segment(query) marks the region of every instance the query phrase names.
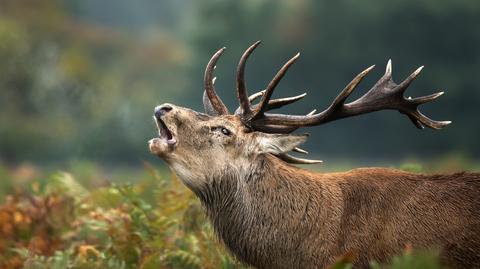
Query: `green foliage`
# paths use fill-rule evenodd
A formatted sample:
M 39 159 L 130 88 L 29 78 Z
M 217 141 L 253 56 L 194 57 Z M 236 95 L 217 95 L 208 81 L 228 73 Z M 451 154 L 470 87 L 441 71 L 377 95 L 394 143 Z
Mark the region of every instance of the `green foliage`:
M 241 268 L 239 264 L 227 255 L 214 238 L 212 230 L 204 217 L 197 200 L 193 198 L 192 194 L 175 180 L 158 176 L 158 172 L 152 170 L 151 178 L 135 184 L 113 184 L 109 186 L 88 190 L 75 180 L 73 176 L 67 173 L 56 173 L 43 183 L 36 181 L 31 182 L 29 187 L 14 195 L 6 196 L 6 203 L 0 206 L 0 250 L 0 268 L 74 268 Z M 153 189 L 155 193 L 154 199 L 147 201 L 147 192 Z
M 245 268 L 228 254 L 215 237 L 211 228 L 197 199 L 175 177 L 156 170 L 146 163 L 145 170 L 134 183 L 106 183 L 94 182 L 90 179 L 78 181 L 72 174 L 58 171 L 45 179 L 30 166 L 20 167 L 13 171 L 0 166 L 0 182 L 23 182 L 6 188 L 16 190 L 6 195 L 0 207 L 0 269 L 21 268 L 33 269 L 68 268 L 125 268 L 155 269 L 160 268 Z M 408 248 L 403 255 L 393 258 L 391 263 L 383 265 L 372 262 L 373 269 L 389 268 L 393 269 L 408 268 L 441 268 L 435 253 L 421 251 L 413 252 Z M 329 268 L 350 269 L 354 255 L 346 254 Z M 102 170 L 84 163 L 79 165 L 91 172 L 83 172 L 89 178 L 100 178 L 91 173 Z
M 437 253 L 429 251 L 418 251 L 413 253 L 410 251 L 406 251 L 402 256 L 397 256 L 393 258 L 391 262 L 388 266 L 379 264 L 375 262 L 371 262 L 372 269 L 382 269 L 386 268 L 393 269 L 441 269 L 445 267 L 440 264 Z

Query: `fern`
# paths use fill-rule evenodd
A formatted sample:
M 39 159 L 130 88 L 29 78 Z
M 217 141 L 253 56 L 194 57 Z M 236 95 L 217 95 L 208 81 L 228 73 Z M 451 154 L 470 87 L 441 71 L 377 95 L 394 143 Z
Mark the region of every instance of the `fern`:
M 197 199 L 172 176 L 166 176 L 146 165 L 148 174 L 135 184 L 114 184 L 101 188 L 90 189 L 83 186 L 72 175 L 63 172 L 54 174 L 46 180 L 33 182 L 15 194 L 8 196 L 0 208 L 0 268 L 55 269 L 82 268 L 105 269 L 125 269 L 190 268 L 223 269 L 246 268 L 228 254 L 215 237 L 212 229 Z M 407 252 L 403 255 L 394 258 L 390 264 L 384 265 L 372 263 L 374 269 L 389 268 L 393 269 L 408 268 L 440 268 L 436 253 L 415 253 Z M 346 256 L 330 268 L 344 269 L 351 268 L 351 260 Z

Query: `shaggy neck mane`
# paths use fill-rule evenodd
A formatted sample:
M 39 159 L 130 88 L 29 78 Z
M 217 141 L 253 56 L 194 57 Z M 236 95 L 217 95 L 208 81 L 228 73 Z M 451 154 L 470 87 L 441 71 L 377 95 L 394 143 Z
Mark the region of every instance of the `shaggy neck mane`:
M 208 183 L 193 192 L 199 197 L 202 204 L 208 212 L 222 215 L 228 212 L 231 207 L 233 202 L 240 202 L 245 210 L 247 206 L 253 205 L 248 203 L 252 197 L 260 195 L 268 195 L 263 190 L 263 186 L 272 184 L 278 179 L 278 183 L 286 180 L 286 174 L 280 171 L 287 169 L 300 169 L 284 163 L 271 155 L 267 154 L 259 157 L 247 167 L 240 169 L 236 167 L 230 167 L 224 170 L 221 175 L 209 175 L 206 181 Z M 269 195 L 275 194 L 268 191 Z
M 296 170 L 302 169 L 289 165 L 279 160 L 273 156 L 268 154 L 259 156 L 257 160 L 250 165 L 244 174 L 237 169 L 226 169 L 223 175 L 211 178 L 205 186 L 195 192 L 205 208 L 217 235 L 237 258 L 249 264 L 272 264 L 274 261 L 264 255 L 264 251 L 277 252 L 281 255 L 285 251 L 278 242 L 285 239 L 281 231 L 286 228 L 285 217 L 298 220 L 290 223 L 290 225 L 297 225 L 298 229 L 303 228 L 300 224 L 304 221 L 311 202 L 310 196 L 301 189 L 307 186 L 315 192 L 317 196 L 322 196 L 320 182 L 305 178 L 311 173 L 304 170 L 300 173 Z M 288 237 L 299 242 L 295 243 L 300 245 L 302 237 Z M 271 227 L 278 227 L 278 231 L 271 231 Z M 299 195 L 303 195 L 305 199 L 298 199 Z M 296 178 L 289 178 L 289 175 L 296 175 Z

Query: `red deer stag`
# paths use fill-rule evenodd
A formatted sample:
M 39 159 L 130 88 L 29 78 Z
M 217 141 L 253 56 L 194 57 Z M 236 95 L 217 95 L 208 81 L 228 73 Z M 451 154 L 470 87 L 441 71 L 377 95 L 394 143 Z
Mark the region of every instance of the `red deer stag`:
M 277 99 L 271 99 L 273 91 L 288 69 L 298 58 L 298 53 L 282 67 L 264 90 L 249 97 L 244 77 L 246 61 L 259 42 L 246 49 L 238 64 L 236 84 L 239 107 L 232 115 L 215 91 L 213 74 L 215 66 L 224 49 L 217 50 L 207 65 L 204 78 L 205 88 L 203 100 L 206 114 L 169 104 L 156 106 L 154 117 L 160 136 L 149 141 L 149 151 L 165 160 L 182 182 L 198 196 L 219 238 L 241 262 L 259 268 L 324 268 L 346 253 L 353 253 L 355 268 L 369 267 L 369 261 L 387 262 L 392 256 L 401 253 L 407 244 L 417 248 L 438 248 L 443 263 L 453 268 L 480 268 L 480 174 L 462 173 L 447 175 L 416 174 L 393 169 L 377 168 L 363 168 L 337 173 L 316 173 L 291 165 L 316 163 L 320 161 L 299 158 L 289 155 L 290 151 L 307 153 L 297 146 L 307 139 L 307 135 L 291 135 L 297 128 L 318 125 L 339 119 L 386 109 L 396 110 L 406 115 L 419 128 L 441 129 L 451 122 L 430 120 L 417 109 L 419 105 L 435 100 L 442 92 L 415 98 L 404 98 L 403 93 L 421 71 L 422 66 L 398 85 L 393 81 L 391 62 L 387 64 L 385 73 L 371 89 L 355 101 L 346 103 L 348 97 L 363 78 L 372 70 L 373 65 L 360 73 L 344 88 L 327 109 L 319 113 L 312 112 L 307 115 L 293 115 L 275 114 L 270 111 L 299 100 L 306 95 Z

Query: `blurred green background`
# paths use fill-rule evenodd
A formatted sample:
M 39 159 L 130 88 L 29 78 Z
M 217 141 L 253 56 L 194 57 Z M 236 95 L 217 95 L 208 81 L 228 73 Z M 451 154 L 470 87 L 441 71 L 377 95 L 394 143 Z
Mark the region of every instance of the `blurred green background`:
M 422 64 L 427 66 L 407 92 L 407 96 L 419 96 L 443 90 L 447 93 L 434 103 L 422 106 L 422 111 L 436 120 L 452 120 L 454 124 L 440 131 L 416 129 L 406 117 L 394 111 L 383 111 L 308 129 L 312 135 L 305 148 L 326 163 L 309 168 L 325 171 L 342 170 L 365 165 L 387 166 L 415 172 L 480 171 L 480 91 L 477 80 L 480 69 L 480 0 L 390 0 L 355 1 L 351 0 L 267 0 L 261 1 L 179 0 L 173 1 L 129 0 L 0 0 L 0 269 L 23 268 L 244 268 L 221 248 L 203 214 L 198 199 L 177 180 L 158 159 L 147 152 L 147 141 L 157 135 L 151 117 L 155 105 L 168 102 L 202 111 L 203 73 L 207 61 L 218 48 L 226 46 L 227 50 L 217 67 L 217 90 L 231 109 L 237 106 L 234 89 L 236 64 L 244 50 L 256 40 L 264 41 L 249 61 L 246 74 L 251 92 L 263 89 L 282 64 L 299 51 L 303 54 L 276 90 L 276 96 L 290 96 L 308 92 L 310 96 L 282 112 L 301 114 L 326 108 L 342 88 L 358 73 L 372 64 L 378 65 L 352 96 L 358 98 L 382 76 L 387 59 L 393 59 L 394 79 L 399 82 Z M 407 248 L 402 258 L 393 258 L 390 268 L 440 268 L 434 255 L 413 256 Z M 348 258 L 332 268 L 351 268 Z
M 264 41 L 247 65 L 248 86 L 252 92 L 263 89 L 281 65 L 298 51 L 303 54 L 277 89 L 276 96 L 288 96 L 309 92 L 309 97 L 283 112 L 307 113 L 313 108 L 324 109 L 344 86 L 360 71 L 373 63 L 378 66 L 360 86 L 354 97 L 364 93 L 382 75 L 388 58 L 393 60 L 394 78 L 398 83 L 420 65 L 427 66 L 406 93 L 414 97 L 443 90 L 447 93 L 436 101 L 421 108 L 424 113 L 437 120 L 452 120 L 454 124 L 441 131 L 417 130 L 406 117 L 394 111 L 386 111 L 344 120 L 307 130 L 312 136 L 306 146 L 312 154 L 327 161 L 341 160 L 352 161 L 357 165 L 381 165 L 407 159 L 428 160 L 454 155 L 476 160 L 480 157 L 480 91 L 477 80 L 480 64 L 480 1 L 468 0 L 318 1 L 310 0 L 288 1 L 261 1 L 179 0 L 175 1 L 79 0 L 0 0 L 0 162 L 10 165 L 27 162 L 60 167 L 69 161 L 90 160 L 106 165 L 140 165 L 144 161 L 160 163 L 147 152 L 146 142 L 156 134 L 151 118 L 155 104 L 167 102 L 202 110 L 203 72 L 209 58 L 219 47 L 226 46 L 227 50 L 216 71 L 218 92 L 231 109 L 237 106 L 234 89 L 234 76 L 237 62 L 244 50 L 256 40 Z

